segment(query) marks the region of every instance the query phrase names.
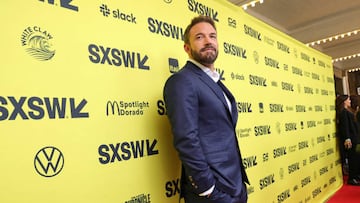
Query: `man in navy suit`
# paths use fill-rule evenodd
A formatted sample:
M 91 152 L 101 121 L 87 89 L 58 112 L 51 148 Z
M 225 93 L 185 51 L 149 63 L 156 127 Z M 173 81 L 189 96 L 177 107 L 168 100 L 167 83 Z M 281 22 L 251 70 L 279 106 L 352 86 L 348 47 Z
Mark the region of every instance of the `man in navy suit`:
M 185 66 L 178 72 L 172 75 L 166 82 L 164 89 L 164 98 L 173 136 L 173 142 L 182 163 L 181 188 L 180 198 L 184 197 L 186 203 L 247 203 L 247 192 L 245 182 L 250 184 L 244 169 L 235 131 L 238 116 L 235 99 L 228 89 L 221 83 L 219 75 L 215 70 L 214 63 L 218 55 L 217 33 L 214 21 L 210 18 L 205 16 L 199 16 L 192 19 L 184 34 L 184 49 L 189 57 Z

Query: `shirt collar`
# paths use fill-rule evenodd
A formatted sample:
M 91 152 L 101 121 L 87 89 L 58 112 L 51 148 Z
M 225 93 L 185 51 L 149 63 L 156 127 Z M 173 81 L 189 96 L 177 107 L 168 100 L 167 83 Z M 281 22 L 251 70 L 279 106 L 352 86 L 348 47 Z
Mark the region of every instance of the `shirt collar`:
M 215 83 L 219 81 L 220 77 L 219 73 L 215 71 L 213 71 L 209 68 L 190 58 L 187 60 L 193 63 L 197 66 L 209 76 Z

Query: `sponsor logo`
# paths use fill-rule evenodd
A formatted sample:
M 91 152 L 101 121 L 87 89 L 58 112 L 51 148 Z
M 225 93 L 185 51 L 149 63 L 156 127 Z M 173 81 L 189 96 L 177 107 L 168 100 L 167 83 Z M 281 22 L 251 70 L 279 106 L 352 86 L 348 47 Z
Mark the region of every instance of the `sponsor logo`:
M 292 73 L 295 75 L 303 76 L 303 72 L 302 69 L 294 66 L 292 66 Z
M 320 80 L 320 75 L 315 73 L 311 73 L 311 75 L 312 79 L 316 80 Z
M 315 108 L 315 112 L 322 112 L 323 111 L 323 107 L 320 105 L 315 105 L 314 110 Z
M 309 148 L 309 144 L 308 141 L 302 141 L 298 143 L 298 149 L 301 150 L 307 148 Z
M 18 99 L 12 96 L 4 97 L 0 96 L 0 121 L 7 120 L 15 120 L 19 115 L 20 119 L 27 120 L 29 119 L 38 120 L 45 118 L 46 116 L 50 119 L 54 119 L 75 118 L 89 118 L 89 112 L 81 112 L 87 103 L 86 99 L 82 99 L 80 103 L 76 104 L 75 98 L 52 98 L 46 97 L 42 98 L 38 97 L 25 97 L 23 96 Z
M 235 28 L 237 27 L 237 23 L 235 19 L 228 17 L 228 26 Z
M 301 187 L 304 187 L 310 183 L 311 183 L 311 178 L 312 177 L 309 176 L 305 177 L 305 178 L 301 180 Z
M 311 156 L 310 155 L 309 160 L 310 164 L 314 162 L 319 160 L 318 156 L 319 155 L 315 154 Z
M 244 26 L 244 32 L 246 35 L 250 35 L 249 36 L 254 38 L 260 41 L 262 40 L 261 37 L 261 33 L 251 27 L 246 25 L 245 23 Z
M 286 111 L 290 111 L 288 112 L 293 111 L 294 111 L 294 107 L 292 106 L 286 106 Z
M 265 152 L 267 153 L 263 153 L 263 162 L 265 162 L 269 161 L 269 153 Z
M 279 170 L 279 175 L 281 180 L 285 179 L 284 178 L 284 169 L 281 167 Z
M 296 112 L 306 112 L 306 106 L 304 105 L 296 105 L 295 109 L 296 107 Z
M 298 190 L 299 188 L 298 184 L 297 186 L 296 184 L 293 188 L 293 190 L 294 192 Z
M 329 91 L 327 90 L 321 89 L 321 95 L 329 95 Z
M 328 172 L 329 172 L 328 166 L 324 166 L 326 167 L 321 168 L 319 171 L 320 176 L 326 174 Z
M 259 180 L 260 189 L 262 190 L 263 189 L 274 183 L 275 183 L 275 181 L 274 174 L 271 174 Z
M 326 150 L 326 155 L 330 155 L 335 153 L 334 149 L 332 148 L 330 148 Z
M 281 134 L 281 123 L 280 122 L 276 122 L 276 130 L 278 134 Z
M 121 116 L 134 116 L 143 115 L 144 113 L 145 108 L 149 108 L 149 102 L 143 101 L 108 101 L 106 105 L 106 115 L 109 116 L 109 114 Z M 109 113 L 109 109 L 111 110 Z
M 36 59 L 40 61 L 46 61 L 52 59 L 55 54 L 55 50 L 53 50 L 51 41 L 53 38 L 52 34 L 50 33 L 46 30 L 41 27 L 37 26 L 30 26 L 26 28 L 22 31 L 21 38 L 21 44 L 24 48 L 25 46 L 25 51 L 31 56 Z
M 153 156 L 159 154 L 159 152 L 156 148 L 157 143 L 158 141 L 156 139 L 152 140 L 147 139 L 145 140 L 141 140 L 126 142 L 126 141 L 121 143 L 111 144 L 104 144 L 100 145 L 98 149 L 99 157 L 99 162 L 102 164 L 106 164 L 123 161 L 127 161 L 133 159 L 138 159 L 147 156 Z
M 326 156 L 326 152 L 324 150 L 322 153 L 321 151 L 319 155 L 320 157 L 321 158 L 322 158 Z
M 288 174 L 290 174 L 296 171 L 300 170 L 300 164 L 301 163 L 297 162 L 295 163 L 294 163 L 288 166 Z
M 290 189 L 288 189 L 284 191 L 277 196 L 278 203 L 279 203 L 283 202 L 291 196 L 290 193 Z
M 322 191 L 321 192 L 321 187 L 318 187 L 312 191 L 312 198 L 314 198 L 319 195 Z
M 310 61 L 310 56 L 302 52 L 301 52 L 300 56 L 301 54 L 301 59 L 305 61 L 310 62 L 311 60 Z
M 336 110 L 335 105 L 330 105 L 329 107 L 330 111 L 335 111 Z
M 145 55 L 144 56 L 140 53 L 118 49 L 117 48 L 105 47 L 100 45 L 90 44 L 88 47 L 89 54 L 89 59 L 92 63 L 99 64 L 105 64 L 113 66 L 122 66 L 128 68 L 133 68 L 131 69 L 137 68 L 141 70 L 150 70 L 150 67 L 146 65 L 147 59 L 148 61 L 148 57 L 149 56 Z
M 297 58 L 298 58 L 298 51 L 295 47 L 294 50 L 293 54 L 294 52 L 294 57 Z
M 289 69 L 289 68 L 288 64 L 284 64 L 283 67 L 284 71 L 288 71 Z
M 260 76 L 252 75 L 250 73 L 249 77 L 249 81 L 250 85 L 261 86 L 265 87 L 267 86 L 266 82 L 266 78 Z
M 133 13 L 129 14 L 125 13 L 119 9 L 111 10 L 106 4 L 102 4 L 99 11 L 103 14 L 104 17 L 108 17 L 111 13 L 113 18 L 118 19 L 123 21 L 132 23 L 136 24 L 136 18 Z
M 125 203 L 151 203 L 151 199 L 150 196 L 151 198 L 150 194 L 141 194 L 137 195 L 133 197 L 131 197 L 131 199 L 124 202 Z
M 325 136 L 321 136 L 317 137 L 317 144 L 319 144 L 325 142 L 326 142 L 326 140 Z
M 273 67 L 278 69 L 280 68 L 279 66 L 279 62 L 277 60 L 267 57 L 264 58 L 265 64 L 267 66 Z
M 243 80 L 244 81 L 245 80 L 245 76 L 242 74 L 240 74 L 232 72 L 231 75 L 232 80 Z
M 285 44 L 278 41 L 277 42 L 277 48 L 282 51 L 286 53 L 290 53 L 290 49 L 289 46 L 288 46 Z
M 283 104 L 269 104 L 270 112 L 284 112 Z
M 57 148 L 52 146 L 48 146 L 39 150 L 35 156 L 34 163 L 35 168 L 38 174 L 45 177 L 52 177 L 58 175 L 62 170 L 64 166 L 64 156 L 61 151 Z
M 325 62 L 320 60 L 318 60 L 318 64 L 320 67 L 324 67 L 325 69 Z
M 304 86 L 304 93 L 307 94 L 314 94 L 314 92 L 313 88 Z
M 259 104 L 259 111 L 260 113 L 264 113 L 264 105 L 261 101 Z
M 246 53 L 246 49 L 243 48 L 239 46 L 225 42 L 223 43 L 224 47 L 224 50 L 225 54 L 232 55 L 237 57 L 246 59 L 247 58 Z
M 307 128 L 311 128 L 316 127 L 316 121 L 312 120 L 313 121 L 307 121 Z
M 253 54 L 254 61 L 257 65 L 259 62 L 259 55 L 257 51 L 254 51 Z
M 237 102 L 237 109 L 239 113 L 251 113 L 252 111 L 252 104 L 249 102 Z
M 286 147 L 280 147 L 273 150 L 273 158 L 276 158 L 284 156 L 287 154 L 286 149 Z
M 70 4 L 72 3 L 72 0 L 58 0 L 56 1 L 60 3 L 55 3 L 55 0 L 47 0 L 47 3 L 52 5 L 56 6 L 60 5 L 60 7 L 74 11 L 77 11 L 78 13 L 79 9 L 78 6 Z M 45 2 L 45 0 L 44 0 L 40 0 L 38 1 Z
M 330 77 L 327 77 L 327 83 L 334 84 L 334 78 Z
M 329 185 L 330 185 L 336 182 L 336 177 L 334 176 L 330 178 L 329 181 Z
M 166 197 L 170 198 L 171 197 L 175 196 L 176 194 L 180 194 L 180 180 L 179 178 L 175 180 L 167 181 L 165 184 L 165 188 L 166 192 L 165 193 Z
M 293 131 L 297 130 L 297 124 L 295 123 L 285 123 L 285 131 Z
M 241 137 L 239 138 L 244 137 L 249 137 L 250 135 L 251 128 L 244 128 L 242 129 L 238 129 L 236 130 L 237 136 L 237 137 Z
M 188 0 L 188 9 L 191 11 L 200 15 L 204 15 L 212 18 L 214 21 L 219 22 L 218 15 L 218 11 L 194 0 Z
M 168 61 L 169 65 L 169 69 L 170 73 L 174 73 L 179 71 L 180 69 L 179 65 L 178 60 L 173 58 L 169 58 Z
M 272 46 L 274 46 L 275 40 L 272 39 L 266 36 L 264 36 L 264 42 Z
M 184 33 L 183 28 L 180 27 L 160 20 L 149 17 L 147 21 L 148 23 L 148 30 L 152 33 L 160 35 L 166 37 L 178 40 L 184 40 Z
M 297 145 L 291 145 L 290 147 L 289 145 L 288 151 L 291 152 L 295 152 L 297 148 Z
M 291 83 L 286 82 L 282 82 L 281 84 L 282 86 L 282 90 L 289 91 L 294 91 L 294 85 Z
M 243 158 L 243 161 L 242 162 L 245 169 L 253 167 L 257 165 L 258 164 L 256 158 L 257 160 L 257 156 L 253 155 L 253 156 Z
M 259 126 L 255 126 L 254 128 L 255 136 L 258 136 L 271 134 L 271 129 L 270 125 L 263 125 Z

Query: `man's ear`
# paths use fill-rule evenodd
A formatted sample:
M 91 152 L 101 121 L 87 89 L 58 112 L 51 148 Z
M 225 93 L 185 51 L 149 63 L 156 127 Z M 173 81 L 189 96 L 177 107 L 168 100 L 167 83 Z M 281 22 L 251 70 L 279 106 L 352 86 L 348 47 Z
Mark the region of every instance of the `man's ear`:
M 191 49 L 189 45 L 188 44 L 184 44 L 184 47 L 183 45 L 185 52 L 189 54 Z

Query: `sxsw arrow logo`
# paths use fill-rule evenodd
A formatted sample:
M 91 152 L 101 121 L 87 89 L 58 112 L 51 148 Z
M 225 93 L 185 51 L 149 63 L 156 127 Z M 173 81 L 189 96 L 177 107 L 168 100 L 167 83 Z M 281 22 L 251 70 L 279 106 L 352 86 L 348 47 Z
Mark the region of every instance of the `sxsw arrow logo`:
M 22 96 L 19 98 L 12 96 L 8 96 L 6 97 L 0 96 L 0 121 L 20 119 L 25 120 L 33 119 L 34 120 L 39 120 L 45 118 L 53 119 L 76 118 L 89 118 L 89 113 L 83 111 L 87 103 L 87 99 L 83 99 L 77 103 L 75 98 L 52 98 L 46 97 L 42 98 L 38 97 L 28 97 Z
M 102 164 L 107 164 L 116 162 L 127 161 L 133 159 L 138 159 L 147 156 L 154 156 L 159 154 L 159 150 L 157 148 L 157 143 L 158 143 L 157 139 L 152 139 L 154 140 L 145 139 L 147 140 L 126 141 L 120 143 L 112 144 L 104 144 L 100 145 L 98 149 L 99 157 L 99 162 Z
M 60 4 L 60 7 L 75 11 L 78 11 L 79 10 L 78 6 L 72 5 L 71 4 L 72 0 L 58 0 Z M 59 4 L 55 3 L 55 0 L 47 0 L 48 3 L 56 6 Z M 40 0 L 39 1 L 43 2 L 46 0 Z

